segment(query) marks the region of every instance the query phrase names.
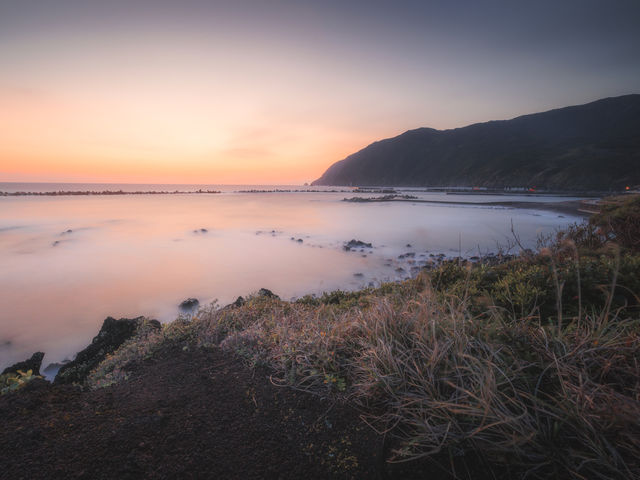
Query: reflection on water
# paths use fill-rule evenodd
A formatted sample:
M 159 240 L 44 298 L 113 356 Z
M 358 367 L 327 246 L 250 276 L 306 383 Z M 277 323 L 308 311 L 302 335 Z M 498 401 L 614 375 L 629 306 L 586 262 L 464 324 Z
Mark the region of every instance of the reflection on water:
M 536 210 L 400 203 L 342 203 L 345 193 L 286 193 L 242 194 L 229 189 L 223 194 L 96 197 L 2 197 L 0 205 L 0 368 L 40 350 L 47 352 L 44 364 L 59 361 L 87 345 L 107 315 L 118 317 L 145 315 L 167 321 L 176 317 L 180 301 L 195 296 L 203 305 L 217 298 L 222 305 L 265 286 L 286 299 L 336 289 L 351 289 L 407 275 L 396 270 L 402 266 L 397 256 L 408 251 L 416 252 L 416 259 L 431 253 L 478 255 L 510 242 L 511 221 L 523 242 L 533 246 L 536 237 L 579 219 Z M 340 247 L 351 238 L 373 243 L 373 248 L 349 253 Z M 443 194 L 428 193 L 428 198 L 452 200 Z

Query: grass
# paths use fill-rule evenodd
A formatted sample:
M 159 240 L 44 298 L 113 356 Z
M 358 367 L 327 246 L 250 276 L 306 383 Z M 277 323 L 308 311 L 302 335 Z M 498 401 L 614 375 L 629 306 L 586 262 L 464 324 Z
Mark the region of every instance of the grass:
M 182 319 L 165 326 L 161 332 L 142 331 L 102 364 L 88 380 L 94 389 L 126 378 L 127 364 L 153 356 L 164 347 L 191 348 L 221 348 L 244 357 L 250 365 L 266 365 L 274 369 L 273 381 L 356 404 L 366 412 L 365 419 L 375 429 L 394 438 L 391 461 L 409 461 L 433 457 L 455 459 L 452 466 L 472 456 L 484 459 L 497 472 L 506 470 L 514 478 L 640 478 L 640 318 L 638 311 L 640 284 L 640 253 L 630 226 L 640 208 L 637 198 L 613 199 L 589 223 L 568 228 L 538 252 L 525 254 L 499 265 L 465 265 L 452 261 L 410 280 L 352 292 L 336 292 L 289 302 L 261 295 L 250 296 L 244 305 L 220 308 L 215 304 L 201 311 L 192 319 Z

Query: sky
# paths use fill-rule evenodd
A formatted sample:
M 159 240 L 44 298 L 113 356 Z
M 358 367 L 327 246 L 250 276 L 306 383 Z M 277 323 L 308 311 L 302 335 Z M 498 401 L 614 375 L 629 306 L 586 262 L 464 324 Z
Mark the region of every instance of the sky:
M 417 127 L 454 128 L 477 122 L 501 119 L 640 91 L 640 0 L 417 1 L 139 0 L 0 0 L 0 181 L 244 184 L 299 184 L 317 179 L 329 165 L 375 141 Z

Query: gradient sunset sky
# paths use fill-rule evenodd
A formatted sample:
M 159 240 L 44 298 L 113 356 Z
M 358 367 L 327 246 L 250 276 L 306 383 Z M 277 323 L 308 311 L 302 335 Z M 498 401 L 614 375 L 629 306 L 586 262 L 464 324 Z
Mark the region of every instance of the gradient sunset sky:
M 500 119 L 640 91 L 640 0 L 472 1 L 326 1 L 82 0 L 1 0 L 0 5 L 0 181 L 262 184 L 295 184 L 316 179 L 330 164 L 374 141 L 417 127 L 452 128 L 490 119 Z

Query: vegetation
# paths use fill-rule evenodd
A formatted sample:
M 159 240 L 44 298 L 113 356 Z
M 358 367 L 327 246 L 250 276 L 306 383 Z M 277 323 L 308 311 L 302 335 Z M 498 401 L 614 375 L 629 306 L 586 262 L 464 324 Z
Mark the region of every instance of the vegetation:
M 43 378 L 40 376 L 33 374 L 33 370 L 27 370 L 26 372 L 19 370 L 15 373 L 11 372 L 0 375 L 0 394 L 3 395 L 17 390 L 25 386 L 29 382 L 37 378 Z
M 498 471 L 508 471 L 510 477 L 547 478 L 636 478 L 640 477 L 640 305 L 639 197 L 612 198 L 587 224 L 576 225 L 546 241 L 537 253 L 527 252 L 500 265 L 445 263 L 432 272 L 422 272 L 417 278 L 354 292 L 334 292 L 290 302 L 263 295 L 250 296 L 243 305 L 219 308 L 215 303 L 190 319 L 184 318 L 163 327 L 162 331 L 142 331 L 101 364 L 88 381 L 95 388 L 126 378 L 126 367 L 168 348 L 221 348 L 244 357 L 250 365 L 266 365 L 274 369 L 273 381 L 358 404 L 365 411 L 368 424 L 392 438 L 391 462 L 445 457 L 461 462 L 470 457 L 481 458 Z
M 640 95 L 626 95 L 620 97 L 603 99 L 589 104 L 563 108 L 502 121 L 492 121 L 449 130 L 437 130 L 429 128 L 410 130 L 396 137 L 378 141 L 330 166 L 312 185 L 462 186 L 477 186 L 493 188 L 526 187 L 568 190 L 622 191 L 628 186 L 640 185 L 640 172 L 638 168 L 640 139 Z

